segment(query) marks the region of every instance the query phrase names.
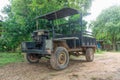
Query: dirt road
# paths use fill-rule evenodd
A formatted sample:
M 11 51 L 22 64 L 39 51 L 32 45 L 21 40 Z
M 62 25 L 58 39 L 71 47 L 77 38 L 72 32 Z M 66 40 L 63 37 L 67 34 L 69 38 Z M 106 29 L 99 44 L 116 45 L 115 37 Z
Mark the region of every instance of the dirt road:
M 28 64 L 27 62 L 19 63 L 14 63 L 7 65 L 3 67 L 0 67 L 0 80 L 120 80 L 120 53 L 107 52 L 104 54 L 96 54 L 95 56 L 95 60 L 92 62 L 86 62 L 84 58 L 83 57 L 79 58 L 71 59 L 69 65 L 67 69 L 60 71 L 56 71 L 51 69 L 49 66 L 48 62 L 43 59 L 39 64 Z

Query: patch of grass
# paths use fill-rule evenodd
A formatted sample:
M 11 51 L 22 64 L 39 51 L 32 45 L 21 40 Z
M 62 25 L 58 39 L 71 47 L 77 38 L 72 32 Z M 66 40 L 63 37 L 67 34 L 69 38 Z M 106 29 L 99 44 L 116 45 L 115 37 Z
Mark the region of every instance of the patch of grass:
M 98 54 L 104 54 L 102 53 L 107 52 L 99 49 L 97 49 L 95 53 Z
M 23 62 L 24 60 L 22 54 L 16 53 L 0 53 L 0 66 L 3 66 L 10 63 Z

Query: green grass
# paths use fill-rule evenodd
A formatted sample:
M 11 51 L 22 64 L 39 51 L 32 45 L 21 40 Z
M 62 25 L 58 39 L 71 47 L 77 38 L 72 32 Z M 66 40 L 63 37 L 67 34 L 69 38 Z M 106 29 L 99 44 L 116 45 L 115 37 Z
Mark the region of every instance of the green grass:
M 102 54 L 107 51 L 99 50 L 100 49 L 96 50 L 96 52 L 94 53 L 98 54 Z
M 7 64 L 12 63 L 23 62 L 24 60 L 22 55 L 18 53 L 0 53 L 0 66 L 3 66 Z

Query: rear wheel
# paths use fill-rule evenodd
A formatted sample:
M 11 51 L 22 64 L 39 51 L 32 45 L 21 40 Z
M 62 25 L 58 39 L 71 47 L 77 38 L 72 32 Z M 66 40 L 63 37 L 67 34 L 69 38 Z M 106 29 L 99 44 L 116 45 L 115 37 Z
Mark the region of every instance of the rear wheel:
M 86 56 L 86 61 L 91 62 L 94 60 L 94 50 L 92 48 L 88 48 L 86 51 L 85 58 Z
M 26 60 L 30 63 L 38 63 L 39 62 L 39 58 L 38 54 L 27 53 L 26 56 Z
M 56 53 L 51 54 L 50 65 L 51 63 L 52 68 L 56 70 L 60 70 L 64 69 L 68 66 L 69 60 L 69 56 L 68 52 L 65 48 L 61 47 L 58 47 L 55 52 Z

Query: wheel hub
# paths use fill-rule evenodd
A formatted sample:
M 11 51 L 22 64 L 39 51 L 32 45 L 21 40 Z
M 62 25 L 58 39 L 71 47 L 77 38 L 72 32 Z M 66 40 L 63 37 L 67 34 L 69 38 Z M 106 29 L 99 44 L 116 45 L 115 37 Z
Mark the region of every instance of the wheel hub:
M 34 55 L 30 55 L 30 58 L 31 60 L 35 60 L 36 59 Z
M 59 55 L 58 62 L 62 65 L 64 65 L 66 62 L 66 56 L 64 52 L 63 52 Z
M 28 56 L 30 60 L 34 60 L 33 61 L 38 59 L 36 55 L 32 54 L 31 54 Z

